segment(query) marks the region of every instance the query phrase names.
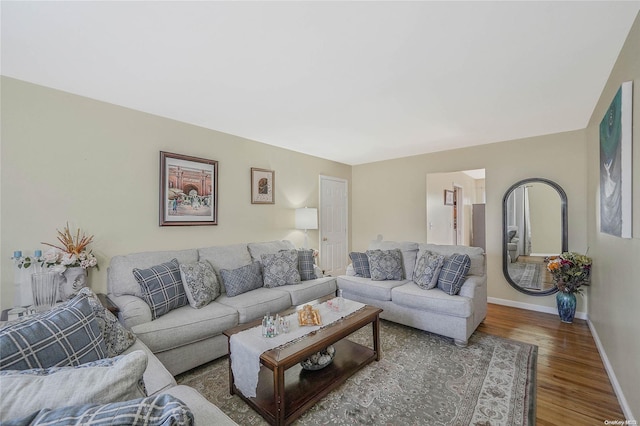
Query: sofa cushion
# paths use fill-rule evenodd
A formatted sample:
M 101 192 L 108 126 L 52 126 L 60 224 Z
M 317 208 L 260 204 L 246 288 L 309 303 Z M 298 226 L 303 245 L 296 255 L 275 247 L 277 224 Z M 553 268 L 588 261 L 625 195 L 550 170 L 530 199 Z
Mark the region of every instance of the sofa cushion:
M 183 306 L 187 304 L 187 300 L 179 270 L 179 265 L 177 259 L 170 260 L 172 261 L 153 266 L 147 269 L 142 269 L 134 268 L 132 272 L 142 289 L 142 297 L 151 309 L 153 319 L 156 319 L 174 309 Z
M 132 274 L 133 268 L 145 269 L 171 260 L 175 258 L 180 263 L 190 263 L 198 260 L 198 251 L 194 249 L 184 250 L 145 252 L 116 256 L 112 257 L 107 273 L 107 280 L 108 292 L 118 296 L 126 294 L 142 297 L 142 292 L 139 283 Z
M 147 355 L 141 351 L 135 351 L 130 354 L 112 358 L 107 358 L 73 367 L 61 367 L 45 369 L 15 370 L 7 370 L 0 372 L 2 383 L 1 415 L 3 420 L 20 418 L 45 407 L 51 409 L 80 404 L 95 403 L 101 404 L 130 399 L 145 397 L 146 393 L 142 384 L 142 377 L 147 365 Z
M 248 249 L 247 244 L 236 244 L 224 246 L 215 246 L 197 249 L 199 261 L 206 260 L 211 264 L 218 279 L 219 283 L 223 283 L 221 273 L 222 269 L 232 270 L 252 263 L 252 259 Z M 221 284 L 221 292 L 225 293 L 225 287 Z
M 366 253 L 356 252 L 350 252 L 349 256 L 352 262 L 352 266 L 355 272 L 356 276 L 367 278 L 371 278 L 370 267 L 368 257 Z
M 470 298 L 457 295 L 452 296 L 437 288 L 426 290 L 421 289 L 418 285 L 412 282 L 409 282 L 401 286 L 395 287 L 392 291 L 392 300 L 394 304 L 411 308 L 423 311 L 427 311 L 450 316 L 467 318 L 473 315 L 473 302 Z
M 261 255 L 262 270 L 264 279 L 264 287 L 271 288 L 286 285 L 298 284 L 301 280 L 300 274 L 298 270 L 298 254 L 296 249 L 284 250 L 277 253 Z
M 195 310 L 187 306 L 177 309 L 154 321 L 134 326 L 132 330 L 149 348 L 154 353 L 160 352 L 203 340 L 217 335 L 238 324 L 238 312 L 215 301 L 199 309 Z
M 312 280 L 317 278 L 316 276 L 315 267 L 314 250 L 310 249 L 298 249 L 298 268 L 300 275 L 302 281 Z
M 34 426 L 41 425 L 63 424 L 67 426 L 98 426 L 118 424 L 135 426 L 166 425 L 194 425 L 194 417 L 190 409 L 179 399 L 167 394 L 122 401 L 105 404 L 89 404 L 68 406 L 55 409 L 45 408 L 29 415 L 17 422 L 17 424 Z
M 422 289 L 431 289 L 437 286 L 439 274 L 444 262 L 444 256 L 427 251 L 426 250 L 418 260 L 414 271 L 414 277 L 413 281 Z
M 221 272 L 222 281 L 228 297 L 233 297 L 261 287 L 263 286 L 263 280 L 260 262 L 252 262 L 252 263 L 232 270 L 222 269 Z
M 192 263 L 184 264 L 179 265 L 181 278 L 188 301 L 190 306 L 197 309 L 205 306 L 220 295 L 220 285 L 214 272 L 213 268 L 209 262 L 205 260 Z
M 264 316 L 268 312 L 275 313 L 291 307 L 291 298 L 288 292 L 280 290 L 280 287 L 272 289 L 262 287 L 233 297 L 225 295 L 220 296 L 216 301 L 236 310 L 238 314 L 238 322 L 242 324 Z
M 279 291 L 285 291 L 289 293 L 292 305 L 298 305 L 329 295 L 335 294 L 336 288 L 336 278 L 332 277 L 323 277 L 312 280 L 304 281 L 301 284 L 280 286 L 276 289 Z
M 78 294 L 87 294 L 87 298 L 96 318 L 99 327 L 102 333 L 104 339 L 107 357 L 114 357 L 119 355 L 136 342 L 136 336 L 129 330 L 124 327 L 112 313 L 105 308 L 92 290 L 87 287 L 83 287 Z
M 390 280 L 399 280 L 403 279 L 403 269 L 402 254 L 399 249 L 394 249 L 390 250 L 367 250 L 366 254 L 368 255 L 371 279 L 375 281 Z
M 482 276 L 486 274 L 485 269 L 485 262 L 484 249 L 477 247 L 462 246 L 456 245 L 419 244 L 419 249 L 418 256 L 422 255 L 424 251 L 430 251 L 434 253 L 445 255 L 445 259 L 455 253 L 465 254 L 469 256 L 471 261 L 470 268 L 467 275 L 473 275 Z
M 107 354 L 103 336 L 86 294 L 78 294 L 73 299 L 55 307 L 51 310 L 8 325 L 0 329 L 0 369 L 22 370 L 29 369 L 79 365 L 88 362 L 104 358 Z
M 277 241 L 264 242 L 250 243 L 247 244 L 247 248 L 250 254 L 253 261 L 262 262 L 262 255 L 267 254 L 274 254 L 279 252 L 283 250 L 292 250 L 296 248 L 293 243 L 287 240 L 281 240 Z
M 354 276 L 339 276 L 337 279 L 337 287 L 347 292 L 381 301 L 391 301 L 391 290 L 395 287 L 405 284 L 408 280 L 396 280 L 374 281 L 369 278 L 366 278 Z
M 445 259 L 445 260 L 438 278 L 437 287 L 450 295 L 455 295 L 459 293 L 470 266 L 470 259 L 468 255 L 464 254 L 454 254 Z
M 414 242 L 400 242 L 376 240 L 370 243 L 368 249 L 373 250 L 377 249 L 382 250 L 387 250 L 398 249 L 402 252 L 403 266 L 403 274 L 402 278 L 412 280 L 418 253 L 418 243 Z

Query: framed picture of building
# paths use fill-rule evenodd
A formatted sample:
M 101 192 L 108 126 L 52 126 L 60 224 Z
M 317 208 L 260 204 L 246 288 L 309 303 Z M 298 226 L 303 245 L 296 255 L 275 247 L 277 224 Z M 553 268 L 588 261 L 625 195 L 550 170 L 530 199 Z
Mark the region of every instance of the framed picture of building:
M 275 173 L 273 170 L 269 170 L 257 168 L 251 168 L 251 204 L 275 204 Z
M 614 97 L 599 126 L 600 143 L 600 232 L 623 238 L 632 238 L 632 104 L 633 82 L 629 81 L 622 84 Z
M 211 225 L 217 225 L 218 195 L 218 161 L 160 151 L 160 226 Z

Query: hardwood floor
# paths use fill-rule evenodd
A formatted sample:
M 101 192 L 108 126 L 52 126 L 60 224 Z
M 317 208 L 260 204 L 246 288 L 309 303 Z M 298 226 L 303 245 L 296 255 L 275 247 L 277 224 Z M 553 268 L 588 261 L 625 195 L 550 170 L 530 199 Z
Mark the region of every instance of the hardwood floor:
M 493 304 L 489 304 L 487 317 L 478 330 L 486 333 L 538 345 L 537 378 L 537 425 L 603 425 L 605 420 L 624 420 L 624 416 L 610 382 L 586 321 L 577 319 L 571 324 L 562 324 L 557 315 L 536 312 Z

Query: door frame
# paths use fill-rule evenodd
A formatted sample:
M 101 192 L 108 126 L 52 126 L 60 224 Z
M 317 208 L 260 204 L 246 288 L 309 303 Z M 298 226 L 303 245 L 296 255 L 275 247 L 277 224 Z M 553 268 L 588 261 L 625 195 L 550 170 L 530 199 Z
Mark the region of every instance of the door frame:
M 453 210 L 452 208 L 452 224 L 455 224 L 453 231 L 453 238 L 455 245 L 465 245 L 465 229 L 464 196 L 464 186 L 453 182 L 453 186 L 455 205 Z

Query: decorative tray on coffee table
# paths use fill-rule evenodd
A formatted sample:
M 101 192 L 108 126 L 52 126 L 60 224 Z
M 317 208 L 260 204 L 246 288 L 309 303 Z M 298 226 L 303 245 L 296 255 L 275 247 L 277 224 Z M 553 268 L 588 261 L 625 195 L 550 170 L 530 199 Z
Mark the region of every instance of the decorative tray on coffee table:
M 310 305 L 305 305 L 302 310 L 298 311 L 298 321 L 300 326 L 313 326 L 322 325 L 321 317 L 319 311 Z

